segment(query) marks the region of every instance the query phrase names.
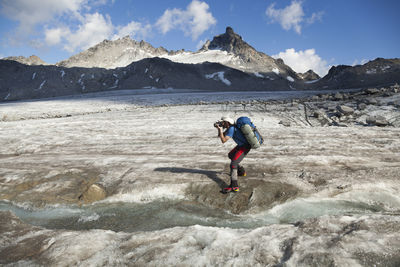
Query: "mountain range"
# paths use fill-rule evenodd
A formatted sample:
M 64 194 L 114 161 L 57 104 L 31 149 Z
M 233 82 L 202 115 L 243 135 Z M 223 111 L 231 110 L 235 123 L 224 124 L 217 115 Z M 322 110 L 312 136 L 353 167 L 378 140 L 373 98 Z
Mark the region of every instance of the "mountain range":
M 58 96 L 110 90 L 148 88 L 162 88 L 193 89 L 219 91 L 250 90 L 271 90 L 340 89 L 387 85 L 400 82 L 400 59 L 386 59 L 378 58 L 363 65 L 351 66 L 340 65 L 331 68 L 328 74 L 322 78 L 311 70 L 304 73 L 297 73 L 284 63 L 283 59 L 275 59 L 255 49 L 243 40 L 231 27 L 227 27 L 226 32 L 214 37 L 212 41 L 208 41 L 196 52 L 180 51 L 169 51 L 162 47 L 156 48 L 144 41 L 138 42 L 128 36 L 114 41 L 106 40 L 80 53 L 53 65 L 47 64 L 34 55 L 28 58 L 20 57 L 11 57 L 0 60 L 0 101 Z

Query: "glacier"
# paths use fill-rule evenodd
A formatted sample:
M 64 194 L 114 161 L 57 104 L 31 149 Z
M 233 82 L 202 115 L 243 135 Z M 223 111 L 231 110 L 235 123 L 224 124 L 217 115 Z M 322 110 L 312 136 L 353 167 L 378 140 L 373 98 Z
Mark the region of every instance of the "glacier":
M 169 88 L 116 91 L 30 101 L 0 103 L 0 264 L 26 266 L 56 265 L 61 266 L 77 265 L 82 266 L 114 265 L 185 266 L 349 266 L 396 265 L 400 258 L 400 161 L 400 128 L 396 126 L 386 127 L 364 126 L 356 124 L 345 127 L 329 127 L 318 125 L 311 115 L 306 122 L 303 103 L 309 107 L 317 104 L 310 99 L 319 92 L 202 92 Z M 259 150 L 252 150 L 243 162 L 249 176 L 239 178 L 242 192 L 225 196 L 219 191 L 229 178 L 228 152 L 235 145 L 231 142 L 220 144 L 213 123 L 223 115 L 250 116 L 264 136 L 265 143 Z M 367 105 L 366 113 L 396 118 L 400 111 L 387 103 L 400 100 L 397 95 L 379 98 L 380 105 Z M 91 203 L 80 203 L 79 194 L 92 183 L 101 184 L 108 191 L 105 199 Z M 338 105 L 332 99 L 322 105 Z M 283 126 L 282 120 L 290 120 L 290 126 Z

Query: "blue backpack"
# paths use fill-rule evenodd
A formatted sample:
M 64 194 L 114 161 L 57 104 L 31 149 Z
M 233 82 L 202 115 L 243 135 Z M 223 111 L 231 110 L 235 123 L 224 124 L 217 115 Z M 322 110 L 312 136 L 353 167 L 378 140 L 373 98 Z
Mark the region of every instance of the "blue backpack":
M 258 149 L 264 141 L 263 138 L 259 132 L 254 124 L 252 123 L 250 118 L 245 116 L 237 119 L 236 123 L 236 127 L 239 128 L 251 146 L 251 148 Z

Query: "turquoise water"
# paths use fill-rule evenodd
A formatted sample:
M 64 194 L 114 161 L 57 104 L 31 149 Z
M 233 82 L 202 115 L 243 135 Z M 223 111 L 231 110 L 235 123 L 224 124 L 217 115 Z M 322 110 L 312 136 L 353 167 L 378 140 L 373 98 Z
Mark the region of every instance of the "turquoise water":
M 256 214 L 235 215 L 225 211 L 212 208 L 192 202 L 182 201 L 161 200 L 148 203 L 100 203 L 83 206 L 61 206 L 41 208 L 33 208 L 21 207 L 5 201 L 0 201 L 0 210 L 10 210 L 26 223 L 51 229 L 66 229 L 77 230 L 100 229 L 129 232 L 142 231 L 151 231 L 181 226 L 201 225 L 206 226 L 250 229 L 272 224 L 289 223 L 295 223 L 310 218 L 314 218 L 326 215 L 358 215 L 385 212 L 384 207 L 365 203 L 331 199 L 312 200 L 306 199 L 296 199 Z

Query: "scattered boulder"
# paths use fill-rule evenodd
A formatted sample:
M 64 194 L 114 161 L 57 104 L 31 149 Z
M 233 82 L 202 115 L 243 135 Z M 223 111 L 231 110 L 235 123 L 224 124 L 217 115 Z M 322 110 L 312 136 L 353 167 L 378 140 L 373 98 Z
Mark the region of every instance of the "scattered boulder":
M 289 121 L 285 119 L 282 120 L 278 123 L 286 127 L 290 127 L 291 125 L 290 121 Z
M 384 92 L 383 96 L 386 97 L 390 97 L 394 95 L 394 93 L 392 92 Z
M 320 100 L 325 101 L 329 99 L 329 95 L 327 94 L 321 94 L 319 95 L 318 95 Z
M 324 110 L 319 109 L 321 110 L 316 110 L 314 113 L 314 117 L 318 118 L 317 119 L 321 124 L 321 126 L 329 125 L 330 127 L 333 123 L 332 120 L 328 117 Z
M 379 104 L 378 100 L 377 100 L 373 98 L 371 99 L 366 99 L 366 103 L 370 105 L 378 105 Z
M 344 99 L 348 99 L 352 96 L 348 93 L 344 93 L 343 95 Z
M 318 118 L 317 119 L 321 118 L 325 115 L 325 111 L 321 109 L 314 111 L 314 117 Z
M 369 88 L 365 90 L 365 93 L 368 94 L 376 94 L 380 92 L 381 91 L 376 88 Z
M 381 127 L 384 127 L 390 125 L 390 124 L 385 117 L 378 115 L 376 116 L 368 116 L 366 119 L 366 123 L 369 125 L 373 125 Z
M 365 110 L 367 107 L 368 106 L 364 103 L 359 103 L 358 105 L 358 109 L 361 110 Z
M 317 101 L 321 98 L 320 97 L 316 95 L 311 97 L 311 101 Z
M 346 115 L 350 115 L 354 113 L 354 109 L 345 105 L 340 105 L 336 107 L 338 108 L 337 109 L 341 114 Z
M 88 187 L 88 188 L 80 197 L 79 195 L 79 200 L 85 203 L 86 204 L 91 203 L 97 201 L 103 200 L 107 195 L 105 188 L 102 185 L 98 184 L 93 184 Z
M 333 98 L 335 99 L 333 100 L 340 101 L 344 99 L 344 98 L 343 94 L 339 93 L 336 93 Z
M 396 83 L 396 84 L 390 87 L 390 88 L 393 93 L 397 93 L 400 92 L 400 85 Z

